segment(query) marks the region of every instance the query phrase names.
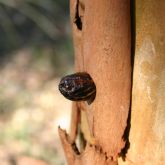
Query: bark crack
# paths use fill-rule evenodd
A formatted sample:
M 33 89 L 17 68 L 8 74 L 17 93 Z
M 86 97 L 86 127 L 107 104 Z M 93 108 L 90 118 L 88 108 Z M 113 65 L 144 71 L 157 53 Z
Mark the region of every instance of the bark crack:
M 135 53 L 136 37 L 136 27 L 135 22 L 136 24 L 135 15 L 135 1 L 131 1 L 130 4 L 131 8 L 130 6 L 131 23 L 131 63 L 132 69 L 131 80 L 131 84 L 134 84 L 133 83 L 133 74 L 134 58 Z M 126 143 L 125 142 L 125 146 L 121 151 L 119 155 L 121 156 L 124 161 L 125 161 L 126 157 L 126 155 L 130 147 L 129 134 L 130 134 L 131 124 L 131 115 L 132 103 L 132 99 L 130 101 L 130 107 L 128 115 L 127 124 L 127 125 L 124 132 L 123 139 L 124 139 Z M 131 86 L 131 94 L 130 98 L 132 98 L 132 85 Z
M 77 29 L 81 31 L 83 26 L 82 20 L 82 16 L 80 14 L 80 4 L 79 0 L 77 0 L 75 14 L 75 19 L 74 23 L 76 24 L 77 28 Z

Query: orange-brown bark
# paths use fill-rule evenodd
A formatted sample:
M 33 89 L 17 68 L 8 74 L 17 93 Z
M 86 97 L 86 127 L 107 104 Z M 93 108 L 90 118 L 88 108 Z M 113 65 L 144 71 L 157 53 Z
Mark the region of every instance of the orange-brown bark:
M 92 0 L 88 1 L 78 0 L 70 0 L 71 12 L 71 20 L 73 31 L 75 54 L 75 61 L 76 71 L 85 71 L 90 74 L 96 84 L 96 91 L 97 89 L 96 97 L 93 103 L 89 105 L 84 102 L 77 103 L 77 109 L 85 110 L 87 117 L 90 133 L 93 137 L 85 140 L 89 143 L 83 152 L 76 156 L 71 146 L 62 132 L 60 134 L 67 159 L 69 165 L 75 164 L 80 165 L 86 165 L 88 161 L 90 165 L 95 163 L 100 165 L 105 164 L 117 164 L 116 160 L 121 150 L 125 145 L 123 138 L 124 132 L 127 125 L 127 121 L 130 103 L 131 83 L 131 69 L 130 58 L 131 50 L 130 52 L 131 43 L 130 39 L 131 35 L 130 24 L 130 0 Z M 88 131 L 83 131 L 85 138 Z M 74 135 L 75 130 L 71 131 L 71 135 Z M 100 152 L 96 151 L 99 147 Z M 73 121 L 72 125 L 77 123 Z M 81 125 L 85 124 L 81 121 Z M 92 143 L 92 147 L 88 145 Z M 88 139 L 94 139 L 94 141 Z
M 63 145 L 67 160 L 69 165 L 116 165 L 116 162 L 111 160 L 111 159 L 107 157 L 105 153 L 98 147 L 94 146 L 88 144 L 85 149 L 81 154 L 76 151 L 78 150 L 75 149 L 73 141 L 72 142 L 68 136 L 65 131 L 64 131 L 59 128 L 59 133 L 61 140 L 61 141 Z

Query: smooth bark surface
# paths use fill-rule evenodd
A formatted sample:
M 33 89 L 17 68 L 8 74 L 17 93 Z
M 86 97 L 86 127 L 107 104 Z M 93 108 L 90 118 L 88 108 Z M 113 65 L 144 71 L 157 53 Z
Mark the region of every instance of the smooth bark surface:
M 122 162 L 119 164 L 140 165 L 165 165 L 165 1 L 163 0 L 158 1 L 152 0 L 142 1 L 144 0 L 136 1 L 136 41 L 135 58 L 133 78 L 132 110 L 131 117 L 131 125 L 129 141 L 130 141 L 130 147 L 127 155 L 126 162 Z
M 130 15 L 129 0 L 115 0 L 117 1 L 110 0 L 98 1 L 86 1 L 86 5 L 84 17 L 83 46 L 84 66 L 84 70 L 91 74 L 96 84 L 97 90 L 96 98 L 94 102 L 89 106 L 85 106 L 88 112 L 88 116 L 90 123 L 90 128 L 94 137 L 96 140 L 96 145 L 101 146 L 104 152 L 106 152 L 109 157 L 116 159 L 121 150 L 125 144 L 123 138 L 124 133 L 127 123 L 127 119 L 129 110 L 130 100 L 131 75 L 130 56 L 130 44 L 131 46 L 130 35 L 131 32 L 130 27 Z

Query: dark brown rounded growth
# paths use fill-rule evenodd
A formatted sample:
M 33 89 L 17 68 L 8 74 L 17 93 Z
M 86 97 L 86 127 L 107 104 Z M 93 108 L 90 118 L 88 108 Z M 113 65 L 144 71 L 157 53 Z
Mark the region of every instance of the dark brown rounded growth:
M 94 83 L 94 82 L 89 74 L 85 72 L 79 72 L 74 74 L 68 75 L 62 78 L 59 84 L 59 89 L 62 95 L 68 99 L 74 101 L 88 101 L 90 103 L 94 100 L 96 93 L 96 87 Z

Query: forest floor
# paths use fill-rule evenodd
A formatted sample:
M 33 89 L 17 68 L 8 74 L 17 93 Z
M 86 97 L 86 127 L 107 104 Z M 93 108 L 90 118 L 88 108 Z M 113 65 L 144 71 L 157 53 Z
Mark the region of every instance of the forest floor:
M 70 117 L 71 102 L 65 99 L 58 91 L 58 84 L 60 80 L 58 77 L 54 76 L 49 59 L 45 57 L 41 59 L 34 60 L 32 51 L 24 49 L 15 54 L 1 67 L 0 74 L 0 144 L 0 165 L 15 165 L 13 164 L 25 165 L 20 163 L 23 158 L 25 159 L 24 163 L 30 160 L 43 160 L 50 165 L 63 165 L 65 162 L 64 155 L 57 131 L 59 124 L 63 129 L 68 129 Z M 37 164 L 41 165 L 42 163 Z

